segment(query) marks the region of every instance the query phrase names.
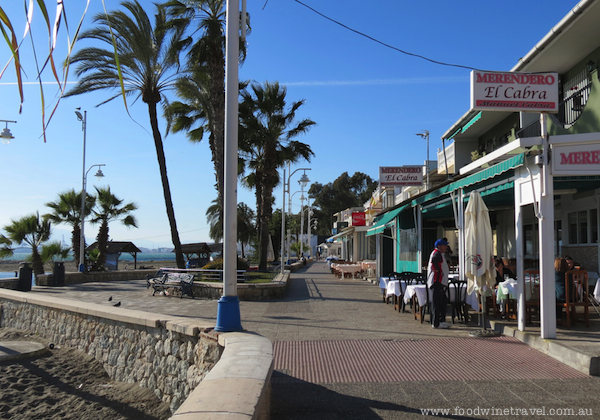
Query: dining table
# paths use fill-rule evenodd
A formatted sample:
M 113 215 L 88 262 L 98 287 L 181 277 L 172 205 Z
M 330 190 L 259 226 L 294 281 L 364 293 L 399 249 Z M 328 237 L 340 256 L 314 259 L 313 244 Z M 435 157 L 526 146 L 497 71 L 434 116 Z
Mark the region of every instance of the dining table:
M 337 272 L 338 276 L 338 277 L 343 278 L 347 276 L 345 275 L 350 275 L 355 278 L 356 273 L 360 273 L 361 271 L 361 266 L 358 264 L 332 264 L 332 268 Z

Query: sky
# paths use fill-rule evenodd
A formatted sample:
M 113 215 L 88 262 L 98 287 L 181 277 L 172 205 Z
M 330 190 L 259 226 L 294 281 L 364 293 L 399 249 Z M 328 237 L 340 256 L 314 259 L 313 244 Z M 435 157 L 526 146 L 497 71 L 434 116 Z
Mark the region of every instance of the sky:
M 252 30 L 247 39 L 247 58 L 239 72 L 239 79 L 260 83 L 277 81 L 287 87 L 287 102 L 306 101 L 297 114 L 298 119 L 310 118 L 317 124 L 297 139 L 310 145 L 315 155 L 310 162 L 300 162 L 291 169 L 306 167 L 310 182 L 331 183 L 344 172 L 362 172 L 377 180 L 380 166 L 423 165 L 427 157 L 426 141 L 415 134 L 429 130 L 429 158 L 435 161 L 442 136 L 469 108 L 469 69 L 434 63 L 398 50 L 440 62 L 488 70 L 508 71 L 578 3 L 574 0 L 514 0 L 492 1 L 470 0 L 385 0 L 370 2 L 354 0 L 301 0 L 314 11 L 294 0 L 249 0 L 247 6 Z M 62 99 L 46 132 L 46 143 L 42 136 L 42 102 L 29 38 L 24 41 L 21 53 L 26 76 L 24 109 L 19 115 L 19 99 L 13 64 L 0 77 L 0 120 L 17 120 L 8 126 L 15 138 L 7 145 L 0 144 L 0 228 L 28 214 L 49 212 L 45 204 L 56 199 L 61 191 L 82 189 L 83 130 L 74 113 L 76 106 L 87 112 L 86 170 L 95 164 L 105 164 L 100 182 L 94 176 L 96 167 L 87 175 L 87 193 L 94 192 L 94 186 L 109 187 L 115 196 L 137 205 L 138 227 L 129 229 L 115 222 L 110 225 L 110 240 L 134 242 L 140 248 L 170 247 L 172 243 L 146 104 L 129 99 L 129 116 L 121 98 L 99 106 L 109 96 L 109 92 L 98 92 Z M 170 134 L 163 140 L 177 225 L 182 243 L 209 241 L 205 211 L 216 197 L 214 170 L 207 141 L 192 145 L 183 134 Z M 38 57 L 45 57 L 48 36 L 39 9 L 34 10 L 33 30 Z M 22 1 L 2 1 L 2 6 L 20 35 L 24 30 L 25 15 Z M 84 0 L 64 0 L 71 37 L 84 11 Z M 46 115 L 50 114 L 56 103 L 57 89 L 49 72 L 44 72 Z M 102 11 L 102 1 L 91 0 L 82 28 L 90 28 L 95 14 Z M 66 57 L 67 33 L 62 27 L 55 56 L 58 64 Z M 237 200 L 255 208 L 255 194 L 239 184 Z M 70 242 L 70 227 L 56 224 L 53 239 Z M 5 66 L 11 55 L 4 42 L 0 46 L 0 65 Z M 94 242 L 98 227 L 86 224 L 86 242 Z M 297 171 L 290 181 L 292 194 L 301 189 L 297 183 L 303 171 Z M 276 209 L 281 207 L 282 193 L 279 187 L 274 192 Z M 154 13 L 153 1 L 141 0 L 148 14 Z M 119 1 L 104 0 L 108 11 L 119 7 Z M 297 194 L 291 210 L 298 212 L 301 204 Z M 92 45 L 84 39 L 74 49 Z M 71 84 L 77 81 L 72 69 L 68 79 Z M 164 134 L 166 126 L 163 118 L 159 123 Z

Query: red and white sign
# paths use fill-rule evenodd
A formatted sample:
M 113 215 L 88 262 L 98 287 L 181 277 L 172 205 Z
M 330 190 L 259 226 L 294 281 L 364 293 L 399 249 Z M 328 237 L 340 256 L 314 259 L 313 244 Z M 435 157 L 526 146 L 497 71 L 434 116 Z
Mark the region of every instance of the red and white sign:
M 412 166 L 392 167 L 379 167 L 379 178 L 380 186 L 386 187 L 405 186 L 423 186 L 423 166 L 411 165 Z
M 552 151 L 552 175 L 600 175 L 600 144 L 594 142 L 594 144 L 559 146 L 553 146 Z
M 353 212 L 352 215 L 352 226 L 364 226 L 366 225 L 365 220 L 365 212 Z
M 526 73 L 504 72 L 490 72 L 474 70 L 471 73 L 471 108 L 477 110 L 491 110 L 512 111 L 557 113 L 559 105 L 558 83 L 559 78 L 557 73 Z

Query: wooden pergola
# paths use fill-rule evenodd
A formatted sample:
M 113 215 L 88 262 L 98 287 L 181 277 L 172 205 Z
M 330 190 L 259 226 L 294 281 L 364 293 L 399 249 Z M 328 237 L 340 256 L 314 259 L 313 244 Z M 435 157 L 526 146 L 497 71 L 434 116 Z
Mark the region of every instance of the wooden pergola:
M 115 262 L 115 270 L 118 270 L 118 259 L 122 253 L 129 253 L 134 259 L 134 269 L 137 269 L 137 253 L 142 252 L 131 242 L 109 241 L 107 244 L 107 262 Z M 98 244 L 99 243 L 95 242 L 86 248 L 87 251 L 98 248 Z

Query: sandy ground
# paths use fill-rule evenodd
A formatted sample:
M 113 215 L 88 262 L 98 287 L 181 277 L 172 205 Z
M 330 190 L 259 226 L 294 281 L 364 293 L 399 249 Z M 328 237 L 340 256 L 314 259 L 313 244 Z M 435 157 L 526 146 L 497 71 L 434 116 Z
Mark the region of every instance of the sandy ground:
M 78 350 L 63 347 L 50 350 L 43 356 L 15 361 L 0 362 L 0 419 L 48 419 L 52 420 L 69 419 L 103 420 L 108 419 L 169 419 L 170 413 L 168 405 L 161 402 L 152 391 L 135 384 L 114 382 L 110 379 L 100 363 Z M 47 346 L 49 343 L 41 338 L 13 329 L 0 328 L 0 340 L 7 341 L 23 340 L 43 342 Z

